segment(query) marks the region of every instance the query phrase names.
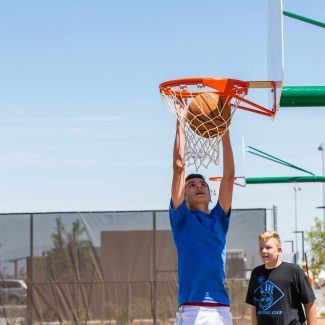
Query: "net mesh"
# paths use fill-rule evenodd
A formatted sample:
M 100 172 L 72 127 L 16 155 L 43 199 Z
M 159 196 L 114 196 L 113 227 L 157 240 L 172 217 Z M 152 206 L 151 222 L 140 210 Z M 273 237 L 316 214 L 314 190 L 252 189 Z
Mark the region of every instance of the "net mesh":
M 194 85 L 180 85 L 169 88 L 167 92 L 161 91 L 164 106 L 176 116 L 183 126 L 185 135 L 185 150 L 184 163 L 188 166 L 194 165 L 197 171 L 201 167 L 207 168 L 210 163 L 219 164 L 219 145 L 222 138 L 229 128 L 232 117 L 241 100 L 245 93 L 241 88 L 234 88 L 231 94 L 226 95 L 222 94 L 222 96 L 218 103 L 213 108 L 213 113 L 211 109 L 207 110 L 207 104 L 205 100 L 199 100 L 202 94 L 213 94 L 221 96 L 220 92 L 200 84 Z M 195 107 L 195 112 L 191 108 Z

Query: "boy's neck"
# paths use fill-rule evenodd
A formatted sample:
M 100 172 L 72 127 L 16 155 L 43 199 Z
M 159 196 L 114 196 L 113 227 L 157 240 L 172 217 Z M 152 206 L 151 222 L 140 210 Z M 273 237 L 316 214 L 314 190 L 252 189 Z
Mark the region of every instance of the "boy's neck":
M 267 269 L 274 269 L 281 265 L 282 263 L 282 261 L 279 257 L 276 263 L 271 265 L 269 264 L 264 264 L 264 267 Z
M 194 206 L 189 206 L 190 210 L 195 211 L 201 211 L 205 213 L 209 214 L 209 210 L 208 206 L 204 203 L 200 204 L 198 204 Z

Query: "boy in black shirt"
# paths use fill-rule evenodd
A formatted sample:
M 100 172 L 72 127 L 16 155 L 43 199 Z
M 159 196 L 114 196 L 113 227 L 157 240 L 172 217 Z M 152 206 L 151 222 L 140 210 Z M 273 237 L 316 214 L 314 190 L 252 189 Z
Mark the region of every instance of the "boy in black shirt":
M 281 240 L 278 234 L 274 230 L 260 234 L 259 239 L 259 254 L 264 264 L 257 267 L 253 270 L 249 284 L 246 300 L 246 302 L 252 306 L 251 312 L 252 322 L 253 325 L 274 325 L 305 324 L 307 318 L 308 325 L 315 325 L 317 320 L 316 317 L 316 309 L 315 296 L 307 276 L 304 273 L 297 265 L 280 261 L 280 255 L 282 251 L 281 246 Z M 303 310 L 302 303 L 304 306 L 306 317 Z

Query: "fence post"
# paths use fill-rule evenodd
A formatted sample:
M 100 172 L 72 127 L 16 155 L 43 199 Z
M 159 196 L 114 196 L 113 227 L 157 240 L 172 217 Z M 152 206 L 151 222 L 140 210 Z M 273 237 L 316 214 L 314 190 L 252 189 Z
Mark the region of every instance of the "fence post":
M 156 277 L 157 273 L 156 268 L 156 211 L 153 211 L 153 257 L 152 255 L 153 261 L 153 307 L 153 325 L 157 325 L 157 281 Z
M 33 268 L 33 261 L 34 255 L 33 251 L 34 229 L 34 215 L 30 214 L 29 235 L 29 252 L 29 265 L 28 284 L 27 291 L 28 289 L 27 302 L 27 323 L 31 325 L 33 324 L 34 318 L 34 299 L 33 294 L 34 290 L 33 285 L 34 285 Z

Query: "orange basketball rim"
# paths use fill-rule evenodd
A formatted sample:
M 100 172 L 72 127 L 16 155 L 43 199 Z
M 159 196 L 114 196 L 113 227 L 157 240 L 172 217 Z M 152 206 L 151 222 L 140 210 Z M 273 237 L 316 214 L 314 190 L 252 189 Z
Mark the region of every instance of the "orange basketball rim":
M 227 100 L 227 104 L 236 108 L 274 118 L 278 108 L 276 102 L 277 92 L 281 92 L 282 82 L 276 81 L 244 81 L 226 78 L 188 78 L 184 79 L 177 79 L 164 82 L 159 85 L 161 95 L 164 97 L 172 97 L 184 100 L 192 98 L 204 92 L 213 92 L 223 97 Z M 273 105 L 271 108 L 267 108 L 245 98 L 248 93 L 249 88 L 266 88 L 271 89 L 273 96 Z

